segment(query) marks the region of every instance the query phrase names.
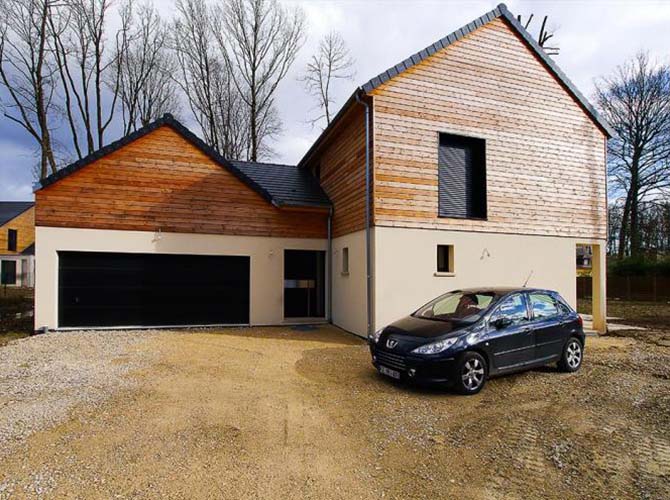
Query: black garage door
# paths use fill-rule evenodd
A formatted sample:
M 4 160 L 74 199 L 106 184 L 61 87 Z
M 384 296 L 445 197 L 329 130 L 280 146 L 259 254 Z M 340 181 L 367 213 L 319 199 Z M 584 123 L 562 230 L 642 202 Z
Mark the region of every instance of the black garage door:
M 234 256 L 209 256 L 71 252 L 59 252 L 59 327 L 150 326 L 223 324 L 249 324 L 249 258 Z

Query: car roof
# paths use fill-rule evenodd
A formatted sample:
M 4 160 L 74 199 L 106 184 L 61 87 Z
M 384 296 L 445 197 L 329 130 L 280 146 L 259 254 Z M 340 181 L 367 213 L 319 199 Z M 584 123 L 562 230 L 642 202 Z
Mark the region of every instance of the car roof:
M 511 293 L 520 292 L 535 292 L 558 293 L 551 290 L 538 288 L 524 287 L 479 287 L 477 288 L 467 288 L 456 290 L 453 292 L 478 293 L 493 293 L 497 295 L 506 295 Z

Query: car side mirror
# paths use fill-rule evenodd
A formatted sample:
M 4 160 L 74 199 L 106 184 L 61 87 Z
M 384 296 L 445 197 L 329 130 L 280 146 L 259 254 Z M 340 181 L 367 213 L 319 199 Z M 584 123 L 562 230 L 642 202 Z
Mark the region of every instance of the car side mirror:
M 512 319 L 508 317 L 503 316 L 496 319 L 492 322 L 493 326 L 497 329 L 501 329 L 509 327 L 512 323 Z

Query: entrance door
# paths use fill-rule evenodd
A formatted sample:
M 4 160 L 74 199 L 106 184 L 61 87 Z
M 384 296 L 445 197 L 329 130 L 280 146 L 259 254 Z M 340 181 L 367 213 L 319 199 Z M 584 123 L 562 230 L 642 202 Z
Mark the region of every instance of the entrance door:
M 12 260 L 5 260 L 1 261 L 0 280 L 0 284 L 7 285 L 16 285 L 16 273 L 17 275 L 16 261 Z
M 284 318 L 325 318 L 325 252 L 308 250 L 285 250 L 284 255 Z

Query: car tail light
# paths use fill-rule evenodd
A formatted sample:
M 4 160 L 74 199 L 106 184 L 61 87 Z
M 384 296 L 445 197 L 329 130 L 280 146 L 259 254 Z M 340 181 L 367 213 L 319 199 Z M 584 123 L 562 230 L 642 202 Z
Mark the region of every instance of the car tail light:
M 578 322 L 580 327 L 583 327 L 583 319 L 581 315 L 578 315 Z

